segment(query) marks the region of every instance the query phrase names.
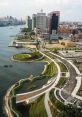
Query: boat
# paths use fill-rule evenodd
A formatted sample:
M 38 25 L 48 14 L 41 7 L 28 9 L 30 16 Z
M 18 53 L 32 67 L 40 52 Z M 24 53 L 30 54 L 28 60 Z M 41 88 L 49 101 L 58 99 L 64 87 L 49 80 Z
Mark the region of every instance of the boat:
M 5 65 L 3 66 L 7 68 L 8 66 L 9 65 Z
M 14 66 L 12 65 L 4 65 L 5 68 L 12 67 Z

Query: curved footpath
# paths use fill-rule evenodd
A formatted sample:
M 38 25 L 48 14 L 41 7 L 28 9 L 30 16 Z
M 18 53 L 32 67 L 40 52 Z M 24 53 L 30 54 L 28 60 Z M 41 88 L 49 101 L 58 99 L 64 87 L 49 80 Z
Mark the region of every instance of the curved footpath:
M 69 88 L 73 89 L 71 91 L 70 89 L 70 93 L 69 90 L 66 89 L 68 88 L 64 87 L 62 90 L 62 91 L 65 90 L 63 91 L 68 92 L 68 94 L 72 95 L 69 97 L 72 98 L 70 97 L 74 98 L 73 97 L 77 99 L 82 101 L 82 97 L 77 95 L 77 93 L 81 85 L 81 81 L 82 77 L 81 75 L 82 75 L 78 69 L 71 61 L 64 58 L 58 55 L 51 52 L 50 51 L 51 54 L 56 56 L 60 58 L 61 58 L 61 60 L 66 63 L 67 61 L 67 63 L 71 65 L 71 66 L 67 68 L 69 68 L 70 76 L 69 80 L 70 79 L 72 75 L 72 79 L 75 81 L 76 80 L 75 86 L 74 83 L 73 81 L 69 82 Z M 60 94 L 61 98 L 62 98 L 61 92 Z M 70 70 L 71 68 L 74 70 Z M 70 87 L 74 87 L 75 88 L 72 88 Z M 71 72 L 73 71 L 73 73 Z M 64 61 L 64 60 L 65 60 L 66 61 Z M 67 65 L 68 64 L 66 64 L 66 65 Z M 71 75 L 71 73 L 72 73 L 72 74 Z M 63 94 L 63 96 L 64 96 L 64 95 Z M 64 99 L 64 98 L 63 97 L 63 99 Z M 65 98 L 65 100 L 66 100 L 66 99 Z M 74 85 L 74 86 L 73 86 L 73 85 Z
M 52 59 L 43 53 L 41 51 L 41 55 L 42 54 L 52 61 L 52 63 L 53 61 L 56 66 L 57 66 L 58 72 L 57 78 L 56 76 L 53 80 L 54 81 L 50 81 L 52 82 L 50 83 L 46 86 L 38 90 L 37 90 L 30 92 L 19 94 L 16 95 L 16 103 L 18 103 L 23 102 L 27 100 L 28 101 L 39 96 L 43 94 L 48 90 L 52 90 L 50 89 L 52 88 L 57 84 L 60 79 L 61 72 L 60 69 L 59 65 Z
M 57 64 L 58 63 L 53 60 L 55 59 L 52 59 L 48 56 L 41 52 L 41 53 L 53 62 L 54 62 L 54 63 L 57 67 L 58 71 L 58 75 L 55 82 L 54 83 L 46 93 L 45 95 L 45 99 L 44 102 L 46 110 L 48 117 L 52 117 L 52 116 L 49 104 L 48 101 L 49 103 L 49 94 L 50 90 L 56 86 L 60 79 L 61 73 L 61 71 L 59 65 Z
M 77 95 L 79 89 L 80 89 L 82 81 L 82 75 L 77 67 L 70 61 L 69 60 L 70 63 L 75 69 L 78 75 L 78 77 L 76 77 L 77 83 L 75 88 L 72 93 L 72 96 L 82 101 L 82 97 Z
M 47 113 L 48 117 L 52 117 L 52 116 L 48 102 L 49 100 L 49 92 L 53 87 L 54 89 L 54 87 L 58 82 L 60 78 L 61 73 L 59 65 L 52 59 L 43 53 L 41 52 L 42 55 L 45 56 L 53 62 L 54 62 L 54 63 L 56 66 L 58 70 L 58 75 L 51 80 L 51 82 L 46 85 L 42 88 L 28 93 L 27 91 L 27 93 L 19 94 L 16 95 L 16 103 L 20 103 L 26 101 L 28 104 L 29 102 L 27 101 L 35 99 L 45 93 L 46 93 L 45 97 L 45 101 L 43 102 L 45 102 L 45 106 Z M 5 97 L 5 110 L 8 116 L 9 117 L 13 117 L 12 113 L 11 112 L 10 106 L 9 106 L 8 102 L 10 98 L 10 93 L 12 89 L 13 89 L 15 85 L 13 85 L 7 92 L 6 96 Z M 16 112 L 17 117 L 19 116 Z
M 54 63 L 56 66 L 58 70 L 58 75 L 46 86 L 45 87 L 38 90 L 33 91 L 28 93 L 27 91 L 27 93 L 19 94 L 16 95 L 16 103 L 18 103 L 25 102 L 25 100 L 28 104 L 30 99 L 31 100 L 36 99 L 36 97 L 38 97 L 45 93 L 46 93 L 44 103 L 45 103 L 45 107 L 47 112 L 48 117 L 52 117 L 52 116 L 48 102 L 49 100 L 49 91 L 56 86 L 59 80 L 60 80 L 61 72 L 59 65 L 53 60 L 55 59 L 53 59 L 41 52 L 40 53 L 44 56 L 45 56 L 53 62 L 54 62 Z
M 27 91 L 27 93 L 19 94 L 16 95 L 16 103 L 26 102 L 29 103 L 29 99 L 30 100 L 33 99 L 31 100 L 35 99 L 45 93 L 46 93 L 44 103 L 45 101 L 45 106 L 47 113 L 48 117 L 52 117 L 52 116 L 48 102 L 49 100 L 49 91 L 56 86 L 59 80 L 60 80 L 61 72 L 59 65 L 53 60 L 55 59 L 53 59 L 41 52 L 40 53 L 44 56 L 45 56 L 53 62 L 54 62 L 54 63 L 56 66 L 58 70 L 58 75 L 57 76 L 53 78 L 53 80 L 42 88 L 38 90 L 33 91 L 28 93 Z M 7 108 L 8 112 L 6 110 L 7 114 L 9 114 L 9 117 L 12 117 L 12 114 L 10 109 L 8 105 L 8 102 L 6 105 L 6 109 L 7 107 L 8 109 Z M 8 98 L 5 100 L 9 99 L 9 95 Z
M 11 108 L 10 110 L 9 103 L 10 93 L 12 90 L 14 86 L 14 84 L 7 92 L 5 96 L 5 104 L 4 108 L 6 113 L 8 117 L 13 117 L 12 113 L 11 112 Z
M 47 55 L 46 53 L 40 52 L 41 54 L 51 60 L 56 66 L 58 70 L 58 74 L 57 76 L 53 78 L 53 80 L 42 88 L 34 91 L 21 94 L 17 94 L 16 97 L 16 103 L 27 102 L 27 103 L 31 102 L 28 100 L 32 100 L 35 99 L 45 93 L 45 101 L 44 99 L 45 108 L 47 112 L 48 117 L 52 117 L 51 111 L 49 105 L 49 94 L 50 90 L 56 86 L 60 79 L 61 75 L 61 71 L 59 66 L 55 60 L 54 61 L 54 57 L 51 57 Z M 67 60 L 64 58 L 58 55 L 51 52 L 49 52 L 49 54 L 50 56 L 50 54 L 59 58 L 60 58 L 61 61 L 66 65 L 69 70 L 70 77 L 69 78 L 69 82 L 67 82 L 67 85 L 59 91 L 62 91 L 60 92 L 59 93 L 60 97 L 61 96 L 60 98 L 61 102 L 63 98 L 63 100 L 67 100 L 69 96 L 71 96 L 80 100 L 82 100 L 82 97 L 78 96 L 77 93 L 81 85 L 81 75 L 78 69 L 71 61 Z M 11 113 L 11 111 L 8 105 L 9 94 L 10 90 L 11 92 L 12 86 L 11 89 L 8 91 L 6 97 L 5 95 L 5 100 L 7 101 L 5 105 L 5 109 L 9 117 L 13 117 Z M 62 93 L 63 90 L 65 94 Z M 66 96 L 67 94 L 67 98 Z
M 47 91 L 45 95 L 45 97 L 44 101 L 45 107 L 48 117 L 52 117 L 52 115 L 49 104 L 49 91 Z

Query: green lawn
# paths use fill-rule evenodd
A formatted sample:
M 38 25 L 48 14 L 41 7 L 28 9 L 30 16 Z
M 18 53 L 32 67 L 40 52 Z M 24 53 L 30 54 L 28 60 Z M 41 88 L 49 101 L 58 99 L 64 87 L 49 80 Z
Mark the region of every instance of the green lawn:
M 60 66 L 61 72 L 67 72 L 68 71 L 66 66 L 61 62 L 58 62 L 59 66 Z
M 29 59 L 31 56 L 30 54 L 24 53 L 20 53 L 15 55 L 14 54 L 13 59 L 18 60 L 24 61 Z
M 15 55 L 13 55 L 13 59 L 15 60 L 22 61 L 27 61 L 40 59 L 42 56 L 38 51 L 34 51 L 36 52 L 28 53 L 19 53 Z
M 16 98 L 14 97 L 11 98 L 10 108 L 13 115 L 13 117 L 17 117 L 17 115 L 20 117 L 22 117 L 21 111 L 20 113 L 17 109 L 16 100 Z
M 47 117 L 47 115 L 44 104 L 44 96 L 41 96 L 38 100 L 31 104 L 30 105 L 29 113 L 29 117 Z
M 66 82 L 66 78 L 65 77 L 61 77 L 57 85 L 55 86 L 59 87 L 63 86 Z
M 55 98 L 54 94 L 54 90 L 53 88 L 50 92 L 49 98 L 50 96 L 50 101 L 52 104 L 50 107 L 50 109 L 52 113 L 53 117 L 57 117 L 58 111 L 55 105 Z
M 15 99 L 14 97 L 12 101 L 13 105 L 13 109 L 19 114 L 19 117 L 47 117 L 47 115 L 44 104 L 44 95 L 42 96 L 32 103 L 31 103 L 27 105 L 23 104 L 25 103 L 16 104 Z M 13 113 L 13 117 L 16 117 L 15 113 L 14 115 Z
M 45 75 L 52 77 L 51 78 L 57 75 L 58 71 L 57 68 L 53 62 L 51 62 L 51 63 L 47 65 L 45 72 L 42 74 Z

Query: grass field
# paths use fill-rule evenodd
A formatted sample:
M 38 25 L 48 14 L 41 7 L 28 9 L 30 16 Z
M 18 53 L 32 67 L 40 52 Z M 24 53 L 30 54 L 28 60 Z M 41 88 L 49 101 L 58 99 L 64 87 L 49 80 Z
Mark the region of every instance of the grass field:
M 55 86 L 60 88 L 62 85 L 63 87 L 66 82 L 66 78 L 65 77 L 61 77 L 57 85 Z
M 31 104 L 30 105 L 29 113 L 29 117 L 47 117 L 47 115 L 44 104 L 44 96 L 41 96 L 38 100 Z
M 30 54 L 24 53 L 19 53 L 21 54 L 17 54 L 13 56 L 13 59 L 23 61 L 27 60 L 32 56 Z
M 50 77 L 51 78 L 57 75 L 58 70 L 57 69 L 57 68 L 53 62 L 49 63 L 51 64 L 48 64 L 44 73 L 44 75 L 46 75 Z
M 35 60 L 41 58 L 43 56 L 37 51 L 30 53 L 20 53 L 13 55 L 13 59 L 15 60 L 22 61 L 26 61 Z
M 40 97 L 35 101 L 34 102 L 27 105 L 26 105 L 23 103 L 22 103 L 17 106 L 15 104 L 16 109 L 20 112 L 21 112 L 20 117 L 47 117 L 47 115 L 44 104 L 44 95 Z
M 66 66 L 61 62 L 58 62 L 59 66 L 60 66 L 61 72 L 67 72 L 68 71 Z

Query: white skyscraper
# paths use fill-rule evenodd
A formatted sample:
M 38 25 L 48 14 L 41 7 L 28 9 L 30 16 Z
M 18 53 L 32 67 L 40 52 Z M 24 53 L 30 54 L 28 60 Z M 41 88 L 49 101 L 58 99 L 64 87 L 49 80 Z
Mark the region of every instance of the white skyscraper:
M 26 16 L 26 28 L 31 29 L 32 29 L 32 18 L 31 20 L 30 16 Z
M 46 30 L 46 13 L 43 13 L 42 9 L 41 12 L 42 13 L 37 13 L 36 18 L 36 27 L 38 30 L 39 28 L 41 32 L 45 32 Z
M 33 31 L 36 27 L 36 14 L 33 14 L 32 17 L 32 29 Z

